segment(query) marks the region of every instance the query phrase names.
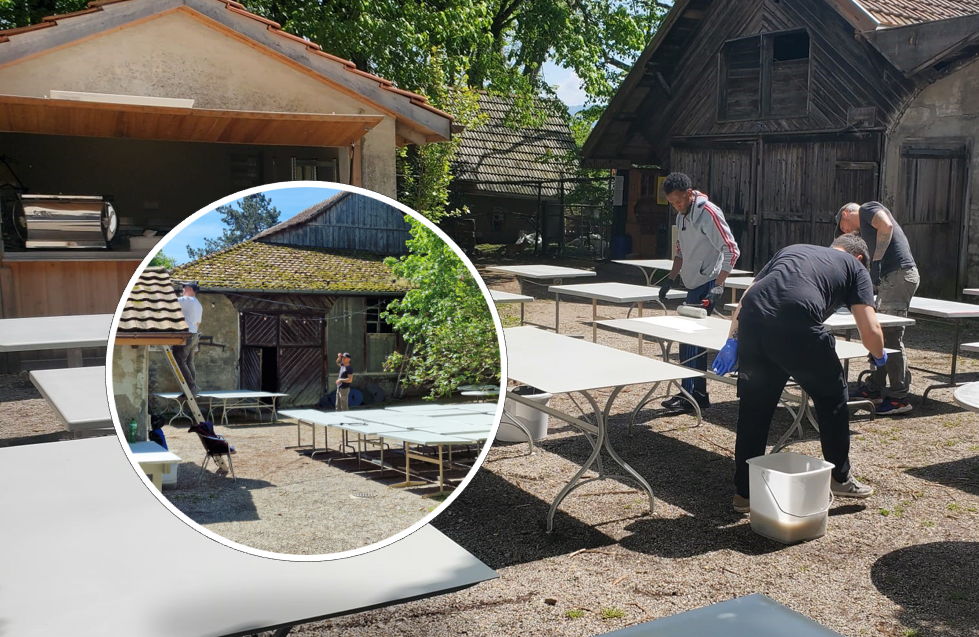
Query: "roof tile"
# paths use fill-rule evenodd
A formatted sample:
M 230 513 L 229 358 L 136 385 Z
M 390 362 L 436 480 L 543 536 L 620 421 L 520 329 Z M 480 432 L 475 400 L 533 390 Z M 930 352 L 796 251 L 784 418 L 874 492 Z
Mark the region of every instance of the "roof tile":
M 979 0 L 856 0 L 862 7 L 884 26 L 900 26 L 951 18 L 975 14 L 979 14 Z
M 141 333 L 155 334 L 180 332 L 185 333 L 189 331 L 169 273 L 162 267 L 149 267 L 144 270 L 127 298 L 120 320 L 118 332 L 126 334 Z

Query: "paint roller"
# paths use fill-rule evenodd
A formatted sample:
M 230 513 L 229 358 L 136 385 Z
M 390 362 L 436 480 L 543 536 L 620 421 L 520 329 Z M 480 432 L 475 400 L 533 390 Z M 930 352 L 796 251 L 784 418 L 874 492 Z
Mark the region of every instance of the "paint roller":
M 680 316 L 697 319 L 703 319 L 708 316 L 706 308 L 710 301 L 704 300 L 700 305 L 692 305 L 684 303 L 677 307 L 677 314 Z

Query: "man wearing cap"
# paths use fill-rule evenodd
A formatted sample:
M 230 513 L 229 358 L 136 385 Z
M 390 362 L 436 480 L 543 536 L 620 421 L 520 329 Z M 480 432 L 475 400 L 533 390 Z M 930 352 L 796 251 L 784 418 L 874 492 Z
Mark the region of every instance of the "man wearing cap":
M 337 411 L 349 411 L 348 399 L 351 385 L 353 381 L 353 372 L 351 364 L 351 358 L 349 353 L 345 352 L 337 356 L 337 363 L 340 367 L 338 378 L 336 382 L 337 392 L 337 396 L 335 406 Z
M 191 282 L 184 282 L 181 295 L 178 299 L 186 322 L 192 337 L 183 345 L 174 347 L 174 354 L 177 364 L 189 387 L 194 395 L 198 394 L 200 390 L 196 383 L 196 371 L 194 361 L 199 342 L 199 332 L 203 311 L 202 306 L 196 297 L 199 290 L 198 284 Z
M 857 233 L 867 244 L 872 254 L 871 277 L 877 296 L 876 311 L 902 317 L 907 317 L 911 300 L 918 288 L 920 280 L 907 237 L 889 210 L 877 201 L 862 204 L 848 203 L 838 212 L 836 223 L 840 233 Z M 909 412 L 912 408 L 908 400 L 911 378 L 903 341 L 905 327 L 889 327 L 884 330 L 886 347 L 898 351 L 889 357 L 886 366 L 875 369 L 871 372 L 866 385 L 850 392 L 850 398 L 869 400 L 877 404 L 876 415 L 895 415 Z

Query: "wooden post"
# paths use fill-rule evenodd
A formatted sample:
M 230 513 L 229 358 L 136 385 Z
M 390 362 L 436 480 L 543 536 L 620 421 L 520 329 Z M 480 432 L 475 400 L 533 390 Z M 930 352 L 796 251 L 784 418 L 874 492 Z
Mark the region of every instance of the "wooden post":
M 361 138 L 352 145 L 353 147 L 352 164 L 350 178 L 351 185 L 359 187 L 363 187 L 362 176 L 362 161 L 363 155 L 362 150 L 363 142 Z

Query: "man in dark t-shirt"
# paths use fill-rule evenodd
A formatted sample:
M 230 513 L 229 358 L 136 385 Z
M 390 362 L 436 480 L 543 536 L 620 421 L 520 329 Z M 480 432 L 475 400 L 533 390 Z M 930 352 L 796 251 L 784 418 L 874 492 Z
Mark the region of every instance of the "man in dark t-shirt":
M 844 304 L 853 312 L 863 343 L 879 366 L 886 362 L 882 333 L 874 309 L 873 287 L 865 263 L 870 259 L 866 245 L 858 236 L 848 234 L 837 239 L 830 248 L 808 245 L 793 245 L 778 252 L 756 277 L 733 316 L 730 339 L 715 359 L 712 370 L 723 375 L 738 367 L 739 412 L 735 456 L 736 466 L 734 508 L 739 512 L 749 511 L 748 459 L 764 455 L 772 417 L 790 376 L 812 397 L 819 423 L 823 457 L 834 465 L 830 489 L 837 496 L 863 498 L 873 494 L 873 489 L 858 482 L 851 474 L 848 455 L 850 441 L 847 387 L 842 365 L 835 351 L 835 339 L 822 322 Z
M 337 361 L 339 368 L 338 378 L 336 382 L 337 392 L 335 407 L 336 411 L 345 411 L 349 410 L 349 405 L 348 401 L 351 385 L 353 381 L 353 371 L 351 363 L 351 358 L 349 353 L 338 354 Z
M 889 210 L 877 201 L 862 204 L 850 203 L 843 207 L 837 215 L 837 225 L 840 232 L 858 232 L 872 252 L 871 277 L 878 295 L 876 309 L 883 313 L 904 317 L 908 314 L 910 303 L 919 286 L 920 278 L 906 235 Z M 887 367 L 873 370 L 868 379 L 867 384 L 852 391 L 850 397 L 870 400 L 877 403 L 877 415 L 895 415 L 909 412 L 912 408 L 908 400 L 911 382 L 911 376 L 903 342 L 905 327 L 890 327 L 885 330 L 885 346 L 899 351 L 888 358 Z

